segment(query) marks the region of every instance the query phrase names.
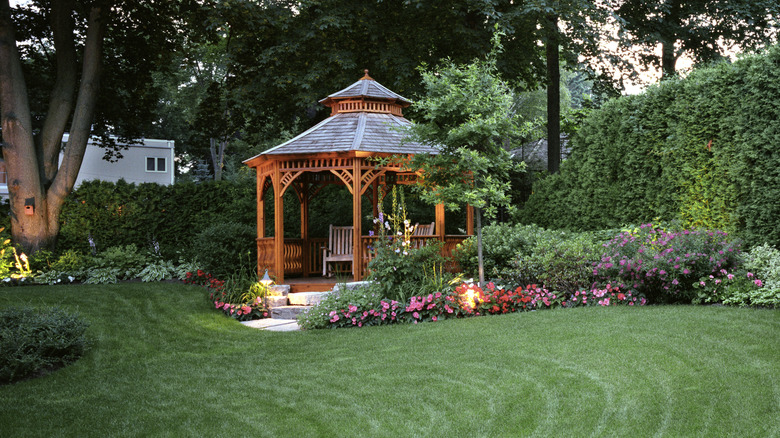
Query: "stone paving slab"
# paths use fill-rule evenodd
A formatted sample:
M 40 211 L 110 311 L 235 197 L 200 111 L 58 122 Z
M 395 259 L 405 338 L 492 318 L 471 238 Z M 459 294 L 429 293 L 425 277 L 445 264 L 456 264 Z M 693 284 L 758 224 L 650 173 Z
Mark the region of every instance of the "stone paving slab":
M 292 293 L 287 296 L 290 305 L 311 306 L 315 305 L 320 303 L 322 299 L 331 292 L 299 292 L 297 293 Z
M 249 327 L 271 331 L 295 331 L 300 330 L 296 319 L 273 319 L 267 318 L 265 319 L 261 319 L 241 322 L 241 324 Z

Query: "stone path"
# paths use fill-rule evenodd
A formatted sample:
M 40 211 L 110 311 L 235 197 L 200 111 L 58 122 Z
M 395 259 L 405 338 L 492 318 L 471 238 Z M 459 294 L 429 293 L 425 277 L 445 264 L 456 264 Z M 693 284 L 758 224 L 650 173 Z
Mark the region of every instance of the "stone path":
M 297 320 L 293 319 L 277 319 L 265 318 L 267 319 L 262 319 L 240 322 L 244 325 L 249 327 L 271 331 L 297 331 L 301 328 L 297 325 Z

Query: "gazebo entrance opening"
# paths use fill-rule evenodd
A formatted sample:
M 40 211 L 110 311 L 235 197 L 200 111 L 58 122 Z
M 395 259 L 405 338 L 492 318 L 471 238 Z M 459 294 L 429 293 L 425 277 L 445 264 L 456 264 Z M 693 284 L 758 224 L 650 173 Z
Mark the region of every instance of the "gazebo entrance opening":
M 328 238 L 312 238 L 309 234 L 309 224 L 318 218 L 309 218 L 311 202 L 324 187 L 333 184 L 343 185 L 350 193 L 352 200 L 352 211 L 343 211 L 344 215 L 351 217 L 352 233 L 351 245 L 354 281 L 365 277 L 371 256 L 368 248 L 373 239 L 363 225 L 363 205 L 370 205 L 375 217 L 377 203 L 393 184 L 414 184 L 418 175 L 405 170 L 401 162 L 389 162 L 378 166 L 374 158 L 404 157 L 419 153 L 436 154 L 436 148 L 404 141 L 402 128 L 410 123 L 402 115 L 402 108 L 409 106 L 409 101 L 387 89 L 369 77 L 367 71 L 365 76 L 349 87 L 329 96 L 320 102 L 332 108 L 332 115 L 315 126 L 289 141 L 244 161 L 257 172 L 257 228 L 258 270 L 261 275 L 267 268 L 280 284 L 290 275 L 313 276 L 322 272 L 324 248 L 328 247 Z M 427 240 L 436 239 L 444 242 L 443 253 L 450 255 L 455 246 L 474 232 L 471 208 L 467 209 L 467 235 L 446 235 L 444 207 L 438 204 L 435 209 L 435 226 L 430 235 L 413 237 L 416 245 L 424 245 Z M 291 188 L 300 204 L 300 238 L 284 238 L 284 194 Z M 273 237 L 266 236 L 266 194 L 273 191 Z

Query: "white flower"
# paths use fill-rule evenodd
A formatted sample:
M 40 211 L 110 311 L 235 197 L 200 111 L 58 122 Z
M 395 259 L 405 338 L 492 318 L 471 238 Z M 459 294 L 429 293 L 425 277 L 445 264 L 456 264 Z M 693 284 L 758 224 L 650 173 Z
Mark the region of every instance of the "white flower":
M 2 280 L 5 282 L 10 282 L 11 280 L 11 278 L 9 277 L 7 277 Z
M 400 253 L 401 250 L 400 249 L 396 249 L 395 251 L 396 253 Z
M 405 251 L 403 251 L 403 255 L 408 255 L 408 253 L 405 249 Z
M 69 282 L 73 282 L 75 279 L 76 278 L 72 276 L 68 276 L 68 278 Z
M 401 236 L 403 233 L 399 231 L 397 234 L 399 236 Z

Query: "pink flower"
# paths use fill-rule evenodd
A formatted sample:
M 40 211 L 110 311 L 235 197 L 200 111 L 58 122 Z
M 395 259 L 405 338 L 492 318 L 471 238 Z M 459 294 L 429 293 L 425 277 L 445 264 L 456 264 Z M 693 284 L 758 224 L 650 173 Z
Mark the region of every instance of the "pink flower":
M 435 316 L 433 316 L 432 318 L 432 322 L 433 320 L 434 322 L 437 321 L 437 317 Z
M 689 274 L 690 272 L 687 268 L 683 270 L 683 274 Z
M 413 315 L 413 316 L 415 319 L 419 319 L 420 317 L 420 316 L 418 312 L 414 312 Z
M 747 275 L 748 278 L 752 278 L 753 276 L 754 275 L 750 272 L 748 272 Z
M 760 279 L 756 279 L 755 281 L 754 279 L 754 284 L 759 287 L 762 287 L 763 285 L 761 280 Z

